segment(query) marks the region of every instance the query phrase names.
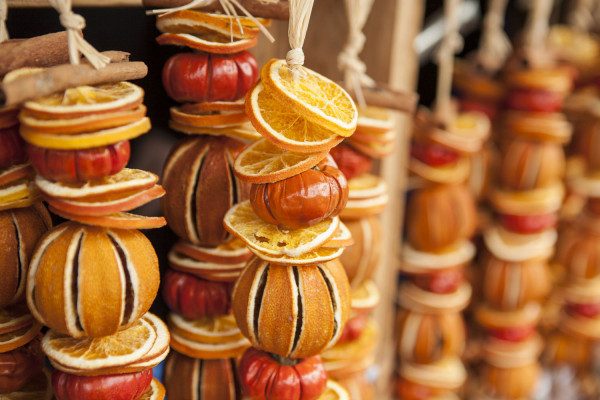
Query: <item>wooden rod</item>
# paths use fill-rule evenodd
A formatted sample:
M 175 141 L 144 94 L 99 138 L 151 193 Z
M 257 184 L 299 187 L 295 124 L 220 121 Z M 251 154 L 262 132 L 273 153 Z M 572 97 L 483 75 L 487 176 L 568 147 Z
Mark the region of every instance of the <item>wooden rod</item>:
M 240 4 L 250 12 L 253 16 L 258 17 L 285 20 L 289 19 L 289 4 L 287 0 L 239 0 Z M 142 0 L 143 6 L 149 9 L 153 9 L 170 8 L 182 6 L 188 4 L 191 0 Z M 216 1 L 214 1 L 209 5 L 201 9 L 205 11 L 222 11 L 220 4 Z
M 59 64 L 63 64 L 69 62 L 69 56 L 67 40 L 67 33 L 63 31 L 25 39 L 15 39 L 9 40 L 0 44 L 0 78 L 12 70 L 25 67 L 47 67 Z

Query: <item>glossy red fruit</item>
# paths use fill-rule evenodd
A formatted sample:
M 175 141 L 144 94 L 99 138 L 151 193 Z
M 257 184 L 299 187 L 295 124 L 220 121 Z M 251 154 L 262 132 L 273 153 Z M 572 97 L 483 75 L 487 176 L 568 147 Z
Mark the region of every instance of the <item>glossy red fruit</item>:
M 594 318 L 600 315 L 600 303 L 579 304 L 573 303 L 569 303 L 567 306 L 567 312 L 572 315 L 585 317 L 590 318 Z
M 411 156 L 428 165 L 436 167 L 437 166 L 441 166 L 456 162 L 459 158 L 459 154 L 441 145 L 433 143 L 426 143 L 414 142 L 411 146 Z
M 366 327 L 369 320 L 368 314 L 358 314 L 350 318 L 349 318 L 337 342 L 338 343 L 344 343 L 353 341 L 359 338 L 363 332 Z
M 169 96 L 177 102 L 201 102 L 224 101 L 234 101 L 242 98 L 258 78 L 258 67 L 255 58 L 247 50 L 233 55 L 223 55 L 203 53 L 181 53 L 173 56 L 165 63 L 162 76 L 164 88 Z
M 420 274 L 415 276 L 414 283 L 421 288 L 432 293 L 445 294 L 451 293 L 456 291 L 464 279 L 464 274 L 462 269 L 458 268 L 446 269 L 427 274 Z
M 152 380 L 152 370 L 145 370 L 140 372 L 124 374 L 92 376 L 79 376 L 55 370 L 52 375 L 52 383 L 55 397 L 59 400 L 138 400 L 147 390 Z
M 130 145 L 128 140 L 106 146 L 81 150 L 58 150 L 42 148 L 32 145 L 27 145 L 27 149 L 31 162 L 37 173 L 50 180 L 68 183 L 86 182 L 100 179 L 117 173 L 123 169 L 129 161 L 130 153 Z
M 210 281 L 199 278 L 189 274 L 173 270 L 168 270 L 164 278 L 163 297 L 168 307 L 173 311 L 188 319 L 197 319 L 205 317 L 213 317 L 226 314 L 230 311 L 231 287 L 229 283 Z
M 557 112 L 561 110 L 563 105 L 564 96 L 563 93 L 540 90 L 514 89 L 509 92 L 506 100 L 506 104 L 508 108 L 515 110 L 535 112 Z
M 27 155 L 25 149 L 25 145 L 19 133 L 18 125 L 7 128 L 0 129 L 0 169 L 8 168 L 14 165 L 24 163 L 27 159 Z
M 319 356 L 315 356 L 299 360 L 282 359 L 278 360 L 268 353 L 250 347 L 244 354 L 239 365 L 240 382 L 245 395 L 254 400 L 310 400 L 317 399 L 325 389 L 327 378 L 323 365 Z
M 504 214 L 500 215 L 500 220 L 503 227 L 510 231 L 524 234 L 537 233 L 556 226 L 558 219 L 557 215 L 553 212 L 548 214 L 528 215 L 514 215 Z
M 367 172 L 371 171 L 372 167 L 372 159 L 348 145 L 344 144 L 341 144 L 329 150 L 331 155 L 342 172 L 348 180 Z
M 24 386 L 37 374 L 41 371 L 43 364 L 43 356 L 39 348 L 39 341 L 35 340 L 28 345 L 5 353 L 0 353 L 0 394 L 4 394 L 14 392 L 20 389 Z
M 523 326 L 519 327 L 512 327 L 489 329 L 489 335 L 498 339 L 513 342 L 519 342 L 524 340 L 532 336 L 535 332 L 535 326 Z

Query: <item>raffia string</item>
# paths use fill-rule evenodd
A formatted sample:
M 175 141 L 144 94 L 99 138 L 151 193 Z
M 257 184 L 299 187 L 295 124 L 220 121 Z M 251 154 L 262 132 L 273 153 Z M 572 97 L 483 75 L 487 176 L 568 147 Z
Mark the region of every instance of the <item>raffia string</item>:
M 532 0 L 531 7 L 526 24 L 524 36 L 526 54 L 531 64 L 537 65 L 547 60 L 546 44 L 545 44 L 549 29 L 549 20 L 552 12 L 553 4 L 553 0 Z
M 61 25 L 67 30 L 67 34 L 70 63 L 77 66 L 80 62 L 80 54 L 84 56 L 94 68 L 99 69 L 104 67 L 110 63 L 110 58 L 100 53 L 90 44 L 84 39 L 82 31 L 85 27 L 85 20 L 80 14 L 75 14 L 72 10 L 72 4 L 71 0 L 49 0 L 50 4 L 59 12 Z
M 437 91 L 436 92 L 435 113 L 438 119 L 446 123 L 452 113 L 451 104 L 451 91 L 454 60 L 454 55 L 462 49 L 463 42 L 459 32 L 459 26 L 458 11 L 462 0 L 445 0 L 444 7 L 445 34 L 437 54 L 439 68 L 438 69 Z
M 0 43 L 9 39 L 8 31 L 6 25 L 8 10 L 7 0 L 0 0 Z
M 345 0 L 346 11 L 348 23 L 348 38 L 345 46 L 338 57 L 338 66 L 344 73 L 344 82 L 345 86 L 353 91 L 360 106 L 366 106 L 362 90 L 362 86 L 372 87 L 376 82 L 366 74 L 366 65 L 359 57 L 360 52 L 363 50 L 366 38 L 362 31 L 372 7 L 374 0 Z
M 236 7 L 255 24 L 257 25 L 259 29 L 267 38 L 272 43 L 276 40 L 262 23 L 256 18 L 237 0 L 194 0 L 182 6 L 162 9 L 149 10 L 145 13 L 148 15 L 153 15 L 166 14 L 174 12 L 197 8 L 201 8 L 212 4 L 218 1 L 226 15 L 235 20 L 242 34 L 244 29 L 239 19 L 239 16 L 236 10 Z M 231 39 L 233 42 L 233 32 L 232 30 Z
M 572 10 L 568 17 L 568 21 L 571 26 L 576 29 L 582 32 L 587 32 L 590 28 L 594 21 L 594 17 L 592 11 L 595 1 L 593 0 L 575 0 L 575 5 Z
M 491 72 L 497 71 L 503 64 L 510 52 L 512 47 L 510 42 L 503 28 L 504 19 L 507 2 L 507 0 L 491 0 L 488 4 L 488 9 L 483 21 L 483 30 L 477 55 L 478 62 L 487 70 Z
M 304 53 L 302 48 L 304 43 L 312 11 L 314 0 L 289 0 L 289 15 L 288 36 L 290 47 L 291 48 L 286 55 L 286 62 L 292 72 L 294 79 L 298 79 L 301 70 L 300 67 L 304 64 L 305 58 Z

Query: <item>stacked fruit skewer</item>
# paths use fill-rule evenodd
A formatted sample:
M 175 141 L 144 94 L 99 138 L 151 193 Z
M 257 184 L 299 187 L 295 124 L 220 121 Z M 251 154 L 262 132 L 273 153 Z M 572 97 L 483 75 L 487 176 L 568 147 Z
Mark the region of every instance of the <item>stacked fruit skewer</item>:
M 482 292 L 484 304 L 477 309 L 476 316 L 488 335 L 484 345 L 484 367 L 481 378 L 481 390 L 486 397 L 516 399 L 530 396 L 534 390 L 540 370 L 538 359 L 542 346 L 541 336 L 536 333 L 536 326 L 541 316 L 541 304 L 550 290 L 551 280 L 548 262 L 553 252 L 557 235 L 554 229 L 564 193 L 562 181 L 565 166 L 562 145 L 570 139 L 571 127 L 560 112 L 563 100 L 571 86 L 571 76 L 567 69 L 557 67 L 531 68 L 524 66 L 511 66 L 510 62 L 506 75 L 507 94 L 506 103 L 508 109 L 503 116 L 499 186 L 492 189 L 490 196 L 491 204 L 498 215 L 497 224 L 483 233 L 487 251 L 482 260 Z
M 43 370 L 43 356 L 40 346 L 40 336 L 41 324 L 34 320 L 25 304 L 25 289 L 28 266 L 36 244 L 40 238 L 52 225 L 50 215 L 41 203 L 31 181 L 34 173 L 27 161 L 25 146 L 18 133 L 18 108 L 1 108 L 0 113 L 0 229 L 0 245 L 3 251 L 0 263 L 3 282 L 0 292 L 0 367 L 0 397 L 17 398 L 22 395 L 45 399 L 53 398 L 48 372 Z
M 397 324 L 398 345 L 397 354 L 400 361 L 397 389 L 397 396 L 402 399 L 423 399 L 435 396 L 445 396 L 452 398 L 454 392 L 458 391 L 466 379 L 465 369 L 460 360 L 465 344 L 465 334 L 461 312 L 467 305 L 471 296 L 471 287 L 464 279 L 464 271 L 476 252 L 474 246 L 469 240 L 476 228 L 476 212 L 474 198 L 465 182 L 469 172 L 468 157 L 480 150 L 489 133 L 489 120 L 482 114 L 473 112 L 456 115 L 446 127 L 436 122 L 433 115 L 422 109 L 416 116 L 410 164 L 417 188 L 408 196 L 406 225 L 407 243 L 403 248 L 401 270 L 409 279 L 399 287 L 399 299 L 400 311 Z
M 24 103 L 20 115 L 22 136 L 26 142 L 31 162 L 37 173 L 35 183 L 43 198 L 57 215 L 73 220 L 57 226 L 40 239 L 30 263 L 26 293 L 29 307 L 36 320 L 50 328 L 42 340 L 42 347 L 54 368 L 52 384 L 58 400 L 108 398 L 118 393 L 124 399 L 160 399 L 164 397 L 164 388 L 152 376 L 152 368 L 165 358 L 169 350 L 169 335 L 166 327 L 158 317 L 147 313 L 158 291 L 159 273 L 157 256 L 149 240 L 138 230 L 159 227 L 165 224 L 164 218 L 139 216 L 127 212 L 165 194 L 163 188 L 156 184 L 158 177 L 145 171 L 124 168 L 129 158 L 129 140 L 148 131 L 151 126 L 145 112 L 142 89 L 128 82 L 118 82 L 95 86 L 81 86 Z
M 237 18 L 191 10 L 182 10 L 157 17 L 157 27 L 163 32 L 157 39 L 160 44 L 177 44 L 191 47 L 195 52 L 176 54 L 167 61 L 163 69 L 163 85 L 170 98 L 185 104 L 171 108 L 170 126 L 175 130 L 193 136 L 183 141 L 172 150 L 163 170 L 163 180 L 167 193 L 163 205 L 169 226 L 180 238 L 168 255 L 170 269 L 166 273 L 163 296 L 171 312 L 169 316 L 173 351 L 166 365 L 165 382 L 170 399 L 190 399 L 197 395 L 204 399 L 236 399 L 241 397 L 236 369 L 236 360 L 250 344 L 237 327 L 231 312 L 231 288 L 251 254 L 242 241 L 235 239 L 224 228 L 223 219 L 229 208 L 248 198 L 249 185 L 235 176 L 233 169 L 234 160 L 246 145 L 241 140 L 253 140 L 260 137 L 249 124 L 244 109 L 243 96 L 256 81 L 258 73 L 256 60 L 246 49 L 256 44 L 259 27 L 247 18 Z

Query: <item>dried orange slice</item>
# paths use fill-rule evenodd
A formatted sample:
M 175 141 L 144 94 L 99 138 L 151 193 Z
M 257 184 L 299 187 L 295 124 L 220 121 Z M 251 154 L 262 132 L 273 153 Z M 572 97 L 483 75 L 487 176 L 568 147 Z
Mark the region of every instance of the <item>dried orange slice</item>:
M 89 132 L 107 129 L 127 125 L 140 120 L 146 115 L 146 108 L 143 104 L 134 108 L 111 112 L 86 115 L 78 118 L 62 119 L 40 119 L 30 115 L 24 110 L 19 116 L 20 124 L 20 132 L 25 134 L 40 133 L 63 135 L 79 134 L 85 132 Z
M 243 123 L 248 120 L 244 112 L 234 111 L 212 111 L 201 114 L 185 112 L 179 107 L 171 107 L 170 112 L 171 120 L 179 124 L 200 127 L 225 127 L 238 125 Z
M 233 41 L 229 35 L 225 35 L 215 32 L 209 32 L 201 37 L 186 33 L 163 33 L 156 38 L 157 43 L 161 45 L 169 45 L 184 46 L 193 49 L 215 54 L 234 54 L 251 48 L 255 46 L 257 42 L 257 37 L 242 39 L 234 39 Z
M 31 378 L 25 386 L 16 391 L 5 394 L 0 394 L 0 399 L 5 400 L 50 400 L 54 398 L 51 380 L 51 373 L 44 368 L 39 374 Z
M 373 142 L 366 144 L 359 141 L 355 141 L 352 137 L 348 143 L 357 150 L 366 155 L 370 157 L 375 159 L 379 159 L 387 156 L 391 154 L 394 150 L 395 146 L 395 142 L 385 143 L 385 144 Z
M 63 218 L 81 223 L 82 224 L 108 228 L 123 229 L 139 229 L 137 230 L 154 229 L 165 226 L 167 223 L 165 217 L 145 216 L 122 212 L 101 216 L 89 216 L 72 214 L 55 208 L 50 205 L 49 210 L 53 213 Z
M 245 108 L 244 99 L 236 101 L 216 101 L 212 102 L 192 103 L 188 103 L 180 105 L 179 108 L 182 112 L 193 114 L 198 114 L 217 111 L 244 112 Z
M 367 173 L 366 173 L 348 180 L 349 194 L 349 198 L 354 199 L 363 199 L 376 197 L 386 193 L 387 189 L 385 183 L 381 177 Z
M 325 77 L 303 66 L 299 67 L 298 79 L 294 79 L 292 72 L 284 60 L 274 60 L 269 61 L 262 69 L 261 74 L 263 85 L 268 88 L 274 98 L 284 102 L 288 106 L 310 121 L 342 136 L 346 137 L 351 136 L 357 126 L 358 116 L 357 108 L 351 97 L 341 86 Z
M 380 300 L 380 294 L 378 289 L 375 283 L 371 280 L 367 280 L 362 283 L 355 289 L 351 292 L 351 306 L 352 310 L 360 313 L 369 312 L 373 310 L 376 307 Z
M 343 137 L 330 130 L 310 121 L 298 113 L 296 108 L 287 106 L 274 96 L 259 82 L 247 95 L 246 110 L 249 119 L 258 132 L 276 145 L 287 150 L 303 153 L 314 153 L 328 150 L 342 141 Z
M 385 133 L 394 128 L 394 122 L 392 113 L 389 109 L 370 106 L 358 108 L 358 116 L 356 133 L 362 132 L 365 133 Z
M 0 334 L 0 353 L 3 353 L 11 351 L 25 345 L 35 338 L 39 333 L 42 327 L 42 325 L 36 321 L 31 321 L 30 324 L 15 330 Z
M 165 397 L 166 391 L 162 383 L 155 378 L 153 378 L 150 385 L 149 389 L 145 392 L 139 400 L 163 400 Z
M 0 187 L 2 187 L 15 182 L 23 179 L 27 179 L 35 176 L 35 172 L 30 164 L 19 164 L 4 170 L 0 171 Z
M 17 201 L 32 197 L 34 193 L 34 188 L 29 182 L 25 181 L 18 181 L 10 185 L 0 188 L 0 205 L 8 204 Z
M 270 183 L 285 179 L 301 173 L 315 166 L 327 156 L 327 152 L 316 153 L 312 154 L 300 154 L 291 152 L 280 148 L 268 141 L 263 139 L 252 144 L 239 154 L 235 161 L 234 168 L 238 177 L 252 183 Z
M 360 199 L 349 199 L 346 204 L 346 208 L 340 213 L 340 217 L 347 219 L 358 219 L 370 216 L 381 214 L 385 208 L 389 200 L 388 193 L 383 194 L 375 197 Z
M 340 222 L 339 226 L 336 232 L 333 237 L 321 247 L 327 248 L 331 248 L 346 247 L 353 245 L 354 243 L 351 232 L 343 222 Z
M 95 114 L 115 111 L 130 108 L 137 104 L 141 104 L 144 94 L 143 89 L 136 85 L 129 82 L 119 82 L 94 86 L 83 86 L 67 89 L 66 91 L 26 102 L 22 107 L 28 115 L 43 119 L 77 118 L 90 114 Z
M 83 338 L 77 339 L 50 330 L 44 337 L 42 341 L 42 349 L 51 360 L 70 369 L 81 370 L 93 370 L 130 364 L 144 357 L 152 348 L 154 343 L 157 339 L 157 333 L 149 322 L 142 318 L 128 328 L 109 336 L 94 338 Z
M 53 198 L 81 198 L 125 191 L 140 190 L 154 186 L 158 180 L 158 176 L 147 171 L 136 169 L 125 168 L 118 173 L 98 181 L 78 184 L 69 184 L 50 181 L 39 175 L 37 176 L 35 182 L 38 188 L 46 195 Z
M 333 380 L 329 379 L 327 382 L 325 391 L 318 397 L 318 400 L 350 400 L 350 396 L 347 390 L 341 385 Z
M 195 245 L 186 241 L 178 241 L 173 247 L 173 251 L 202 262 L 222 264 L 236 264 L 243 263 L 249 260 L 252 256 L 250 252 L 242 241 L 236 238 L 221 244 L 216 247 L 204 247 Z
M 176 270 L 194 275 L 207 280 L 226 282 L 233 282 L 238 278 L 245 265 L 245 261 L 237 263 L 225 263 L 205 261 L 201 261 L 178 252 L 175 247 L 168 253 L 168 258 L 170 267 Z
M 149 131 L 151 127 L 150 121 L 147 116 L 132 123 L 125 125 L 93 132 L 71 135 L 51 134 L 27 131 L 21 133 L 24 140 L 39 147 L 53 149 L 72 150 L 85 149 L 103 146 L 135 138 Z
M 13 306 L 0 309 L 0 334 L 4 334 L 9 332 L 13 332 L 32 325 L 33 321 L 33 318 L 25 304 L 20 304 Z
M 274 225 L 264 222 L 255 214 L 249 201 L 245 201 L 236 205 L 229 210 L 224 219 L 225 228 L 231 233 L 241 239 L 250 247 L 262 253 L 272 256 L 279 256 L 298 257 L 320 247 L 324 243 L 328 241 L 335 233 L 339 225 L 339 217 L 329 218 L 311 227 L 293 230 L 283 230 Z
M 261 139 L 262 137 L 249 122 L 235 126 L 223 127 L 199 127 L 178 123 L 170 120 L 169 125 L 172 129 L 185 134 L 192 135 L 201 135 L 224 136 L 245 141 L 255 141 Z
M 270 256 L 252 248 L 249 249 L 258 257 L 271 263 L 285 265 L 312 265 L 329 261 L 339 258 L 342 254 L 344 250 L 343 246 L 335 248 L 323 246 L 317 249 L 305 253 L 298 257 L 276 256 Z
M 232 314 L 224 315 L 216 317 L 208 317 L 195 320 L 188 320 L 172 312 L 169 316 L 169 326 L 171 331 L 187 339 L 201 343 L 210 343 L 215 344 L 236 341 L 244 337 L 238 327 Z
M 223 35 L 228 35 L 237 38 L 253 38 L 258 35 L 260 31 L 258 25 L 250 18 L 241 16 L 235 17 L 222 14 L 200 12 L 193 10 L 181 10 L 161 15 L 157 18 L 156 25 L 157 29 L 162 32 L 173 33 L 187 33 L 202 36 L 209 32 L 217 32 Z M 260 18 L 257 20 L 264 26 L 269 25 L 269 20 Z
M 7 209 L 23 208 L 31 206 L 35 203 L 39 201 L 39 197 L 36 193 L 32 193 L 30 196 L 20 199 L 5 203 L 0 203 L 0 211 L 9 210 Z

